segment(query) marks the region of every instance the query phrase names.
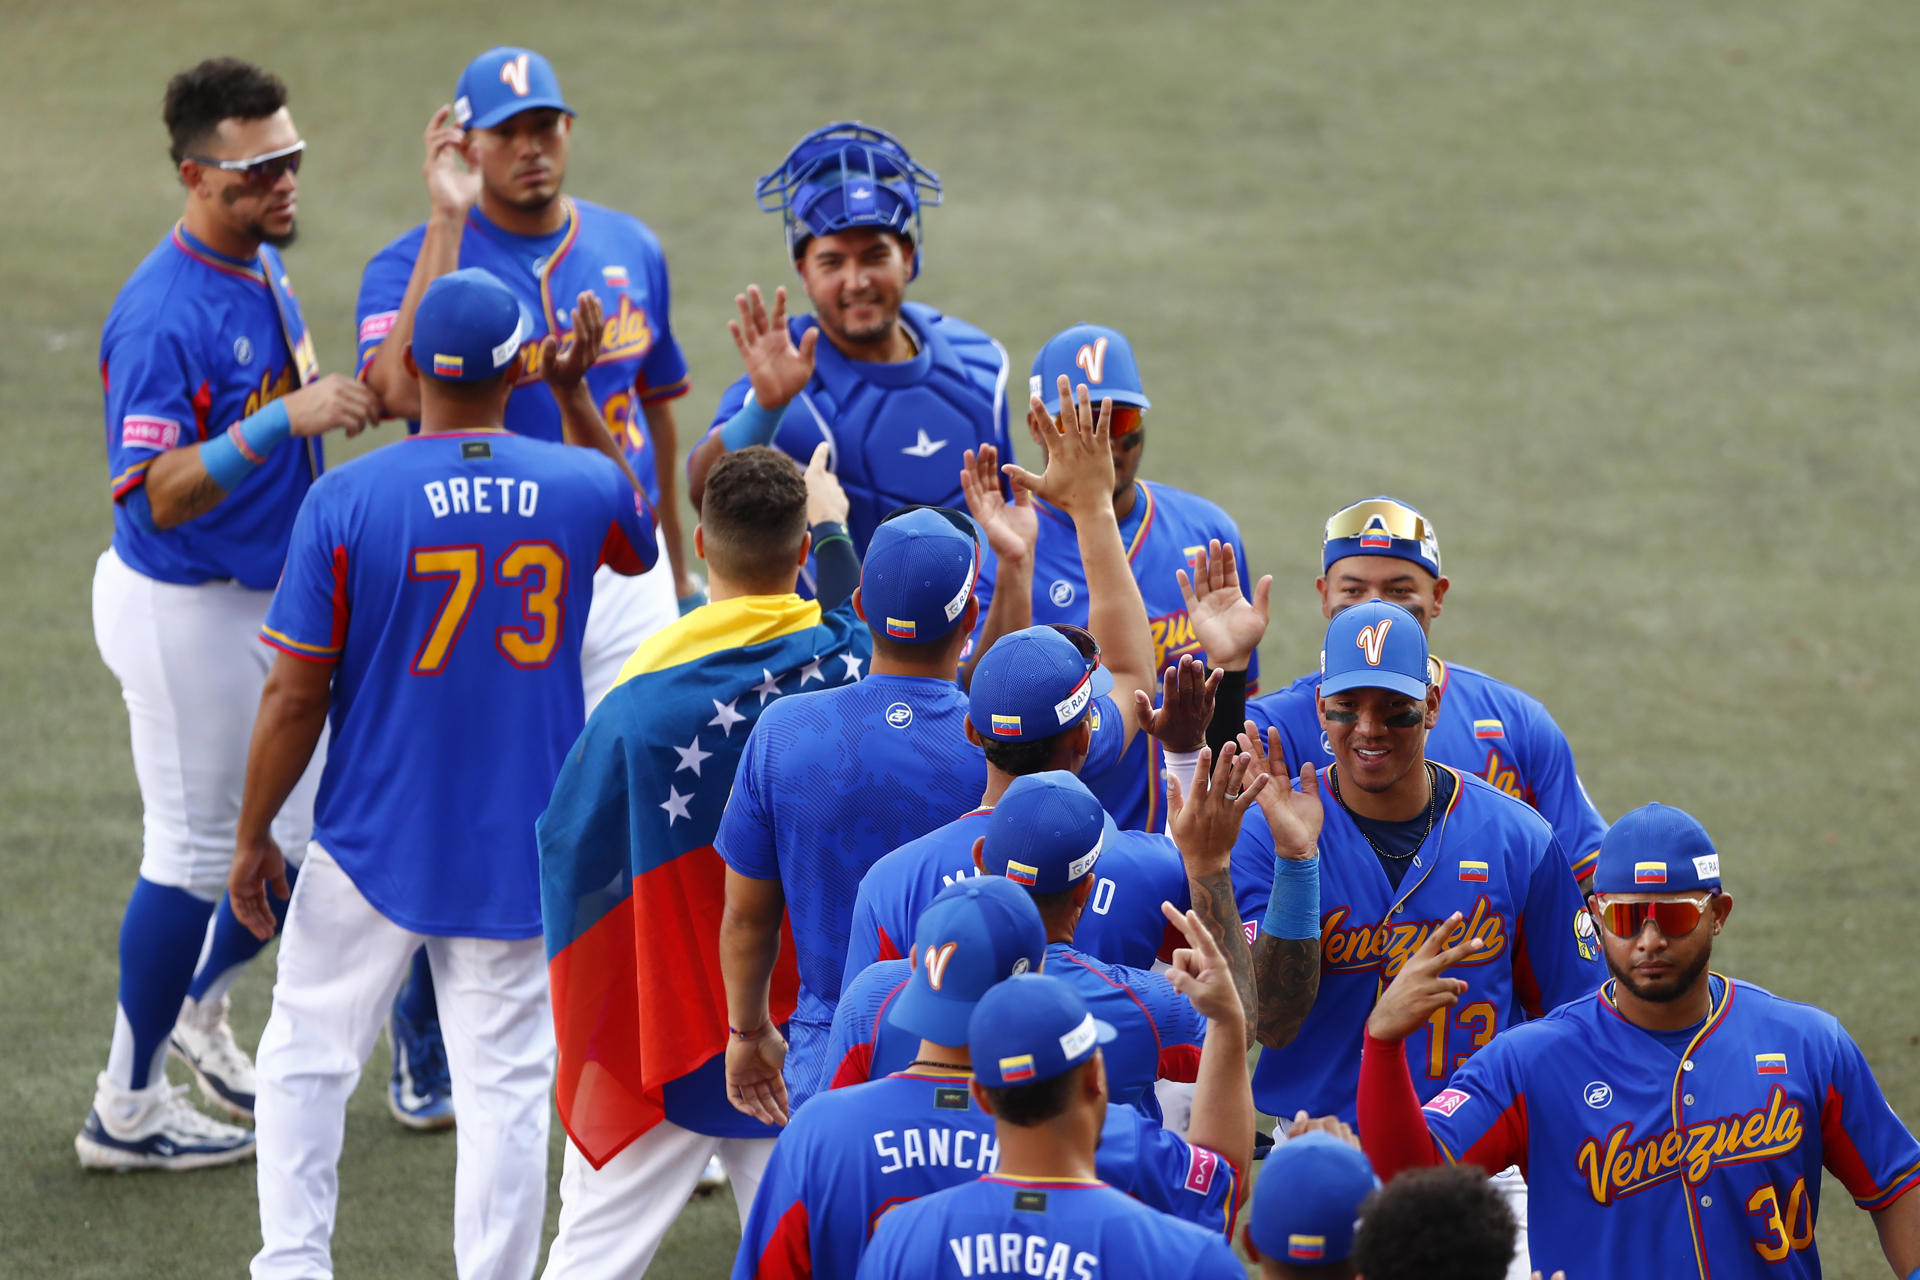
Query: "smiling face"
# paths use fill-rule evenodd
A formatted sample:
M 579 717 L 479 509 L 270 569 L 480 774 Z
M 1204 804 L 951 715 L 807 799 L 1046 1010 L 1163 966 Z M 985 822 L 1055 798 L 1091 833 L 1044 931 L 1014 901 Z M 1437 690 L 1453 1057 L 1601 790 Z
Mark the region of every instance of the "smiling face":
M 843 348 L 872 346 L 889 340 L 895 331 L 906 285 L 913 272 L 913 248 L 900 236 L 890 231 L 862 228 L 811 237 L 796 265 L 817 319 L 830 338 Z
M 298 174 L 289 168 L 263 187 L 246 174 L 183 158 L 178 169 L 190 193 L 215 222 L 237 239 L 282 246 L 292 243 L 296 233 Z M 285 107 L 270 115 L 252 119 L 230 118 L 218 123 L 211 138 L 194 151 L 210 160 L 241 161 L 279 152 L 300 143 L 300 137 Z
M 1437 721 L 1440 704 L 1439 690 L 1430 686 L 1424 701 L 1390 690 L 1374 688 L 1351 689 L 1318 698 L 1319 718 L 1338 765 L 1340 786 L 1357 790 L 1383 797 L 1419 780 L 1415 771 L 1423 764 L 1426 735 Z
M 516 114 L 491 127 L 469 131 L 464 148 L 466 160 L 481 176 L 487 195 L 504 206 L 532 213 L 544 209 L 557 199 L 562 187 L 569 153 L 571 117 L 556 108 L 533 108 Z
M 1384 555 L 1352 555 L 1335 561 L 1315 583 L 1322 600 L 1323 616 L 1329 620 L 1347 608 L 1376 598 L 1403 607 L 1415 616 L 1424 631 L 1430 632 L 1431 623 L 1440 613 L 1450 581 L 1444 576 L 1436 578 L 1422 566 L 1404 558 Z

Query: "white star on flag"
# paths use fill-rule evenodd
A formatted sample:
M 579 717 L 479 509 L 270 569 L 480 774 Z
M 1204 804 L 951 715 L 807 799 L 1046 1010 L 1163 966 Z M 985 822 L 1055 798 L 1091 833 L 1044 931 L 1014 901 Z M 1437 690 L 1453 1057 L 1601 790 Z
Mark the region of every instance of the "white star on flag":
M 859 679 L 861 675 L 862 660 L 850 652 L 840 656 L 846 667 L 846 678 L 851 681 Z
M 693 798 L 691 794 L 683 795 L 670 785 L 668 799 L 659 806 L 669 813 L 669 827 L 678 819 L 692 820 L 687 803 Z
M 825 678 L 821 671 L 821 660 L 817 655 L 803 667 L 800 674 L 800 686 L 804 687 L 808 680 L 815 679 L 825 682 Z
M 700 764 L 714 753 L 704 752 L 699 746 L 697 735 L 688 747 L 682 748 L 675 745 L 672 749 L 679 755 L 679 762 L 674 771 L 676 773 L 684 769 L 690 769 L 698 778 L 701 773 Z
M 723 704 L 717 699 L 711 701 L 718 714 L 707 723 L 712 726 L 717 726 L 723 728 L 723 736 L 730 736 L 731 727 L 748 718 L 735 710 L 738 698 Z
M 769 670 L 763 667 L 763 681 L 753 687 L 752 691 L 760 694 L 760 702 L 763 706 L 769 697 L 777 695 L 779 691 L 779 683 Z

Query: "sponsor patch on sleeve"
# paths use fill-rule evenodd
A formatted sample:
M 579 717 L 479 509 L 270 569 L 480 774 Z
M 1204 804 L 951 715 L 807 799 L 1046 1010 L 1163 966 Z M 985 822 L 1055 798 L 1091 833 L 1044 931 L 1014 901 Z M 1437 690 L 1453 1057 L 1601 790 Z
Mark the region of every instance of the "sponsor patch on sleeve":
M 1189 1167 L 1184 1182 L 1185 1189 L 1203 1195 L 1209 1192 L 1219 1164 L 1219 1156 L 1214 1152 L 1201 1146 L 1190 1146 Z
M 160 450 L 172 449 L 179 444 L 181 433 L 181 424 L 177 421 L 142 415 L 130 415 L 123 418 L 121 440 L 123 447 L 146 448 Z
M 1452 1116 L 1459 1108 L 1470 1100 L 1470 1095 L 1458 1089 L 1449 1088 L 1436 1095 L 1424 1105 L 1423 1110 L 1435 1112 L 1444 1116 Z
M 388 311 L 367 316 L 359 324 L 358 337 L 360 344 L 381 339 L 391 330 L 397 318 L 397 311 Z

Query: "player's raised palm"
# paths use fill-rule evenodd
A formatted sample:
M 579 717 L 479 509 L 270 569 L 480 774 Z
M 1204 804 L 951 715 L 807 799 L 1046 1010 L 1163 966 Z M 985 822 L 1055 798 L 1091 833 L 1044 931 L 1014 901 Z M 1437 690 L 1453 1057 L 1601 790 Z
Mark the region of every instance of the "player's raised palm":
M 1103 399 L 1096 417 L 1086 384 L 1079 385 L 1077 402 L 1065 374 L 1057 380 L 1061 413 L 1057 419 L 1047 412 L 1038 394 L 1031 397 L 1028 418 L 1030 430 L 1046 451 L 1046 470 L 1038 476 L 1012 463 L 1001 468 L 1016 486 L 1046 500 L 1075 518 L 1111 508 L 1115 473 L 1110 445 L 1112 400 Z
M 1015 487 L 1012 500 L 1008 500 L 1003 490 L 996 445 L 985 444 L 976 452 L 970 449 L 964 452 L 961 485 L 968 510 L 987 538 L 990 549 L 1003 564 L 1022 561 L 1031 558 L 1038 539 L 1038 514 L 1033 505 L 1031 492 Z
M 1256 582 L 1251 602 L 1241 590 L 1233 545 L 1213 539 L 1197 561 L 1193 562 L 1193 578 L 1184 569 L 1176 572 L 1187 613 L 1200 647 L 1214 666 L 1241 667 L 1256 649 L 1269 625 L 1270 574 Z
M 1279 857 L 1303 862 L 1316 856 L 1318 839 L 1324 820 L 1324 810 L 1319 793 L 1316 769 L 1312 763 L 1304 762 L 1300 770 L 1297 789 L 1280 785 L 1269 787 L 1261 794 L 1260 803 Z M 1253 756 L 1256 770 L 1270 774 L 1277 779 L 1285 777 L 1280 732 L 1270 727 L 1264 743 L 1255 724 L 1248 720 L 1236 741 L 1240 750 Z
M 1229 744 L 1216 756 L 1212 749 L 1201 748 L 1190 794 L 1183 797 L 1178 779 L 1168 776 L 1167 831 L 1178 849 L 1191 878 L 1198 879 L 1227 871 L 1244 815 L 1273 781 L 1264 773 L 1258 771 L 1250 754 L 1234 752 Z
M 1367 1031 L 1376 1040 L 1395 1043 L 1405 1040 L 1439 1009 L 1454 1006 L 1469 986 L 1464 980 L 1445 977 L 1444 972 L 1485 946 L 1483 939 L 1469 936 L 1450 948 L 1443 943 L 1464 918 L 1457 910 L 1430 933 L 1407 959 L 1377 1001 L 1367 1023 Z
M 482 180 L 480 174 L 465 166 L 462 149 L 465 138 L 465 131 L 449 123 L 452 112 L 451 106 L 443 106 L 435 112 L 425 132 L 425 159 L 423 168 L 433 213 L 462 218 L 480 198 Z
M 1145 689 L 1134 692 L 1134 715 L 1140 729 L 1160 742 L 1165 750 L 1183 753 L 1198 750 L 1205 744 L 1206 731 L 1213 714 L 1216 692 L 1224 673 L 1219 667 L 1208 673 L 1203 663 L 1192 654 L 1184 654 L 1177 664 L 1169 666 L 1162 672 L 1163 688 L 1157 707 Z
M 770 312 L 756 284 L 735 298 L 740 317 L 727 323 L 745 366 L 755 401 L 765 409 L 782 410 L 806 386 L 814 371 L 818 329 L 809 330 L 795 346 L 786 322 L 786 289 L 777 288 Z
M 823 440 L 815 449 L 804 474 L 807 496 L 807 523 L 811 526 L 827 522 L 846 524 L 850 509 L 850 502 L 841 483 L 828 465 L 832 447 Z
M 590 289 L 578 294 L 572 317 L 572 326 L 563 345 L 551 333 L 541 341 L 540 366 L 543 379 L 557 391 L 569 389 L 579 383 L 598 358 L 604 338 L 604 312 L 600 300 Z

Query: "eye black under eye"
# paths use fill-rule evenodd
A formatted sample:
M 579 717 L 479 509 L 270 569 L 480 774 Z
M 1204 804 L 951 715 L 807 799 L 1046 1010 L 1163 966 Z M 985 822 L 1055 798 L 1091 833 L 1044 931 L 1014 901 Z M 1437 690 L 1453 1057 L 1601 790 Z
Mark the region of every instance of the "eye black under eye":
M 1392 728 L 1409 728 L 1418 726 L 1423 720 L 1423 709 L 1415 707 L 1394 713 L 1383 718 L 1383 723 Z
M 1329 708 L 1324 711 L 1325 717 L 1329 722 L 1341 724 L 1352 724 L 1357 723 L 1358 717 L 1357 713 L 1352 711 Z

